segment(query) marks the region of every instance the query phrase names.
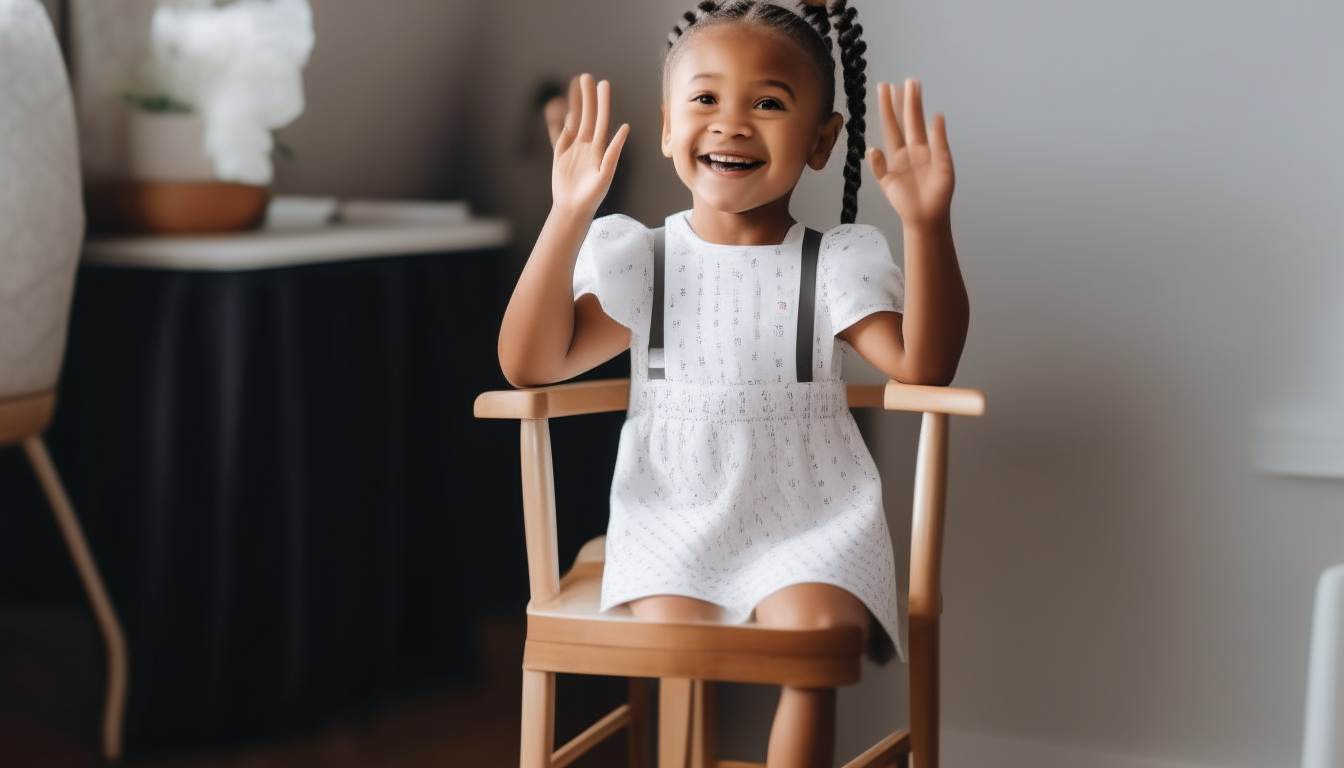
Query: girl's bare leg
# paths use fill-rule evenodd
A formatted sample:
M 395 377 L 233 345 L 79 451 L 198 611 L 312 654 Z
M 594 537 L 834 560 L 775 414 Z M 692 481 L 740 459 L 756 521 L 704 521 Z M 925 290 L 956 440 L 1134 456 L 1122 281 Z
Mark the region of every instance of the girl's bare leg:
M 834 688 L 803 688 L 783 686 L 767 750 L 767 768 L 830 768 L 835 757 L 836 693 Z M 795 629 L 817 629 L 841 626 L 859 626 L 866 634 L 869 630 L 869 614 L 865 605 L 846 590 L 829 584 L 805 583 L 784 588 L 766 598 L 755 609 L 759 625 Z
M 767 768 L 830 768 L 834 756 L 836 711 L 836 694 L 833 688 L 801 688 L 785 686 L 782 690 L 768 745 Z M 869 632 L 869 613 L 865 605 L 846 590 L 828 584 L 805 583 L 784 588 L 769 596 L 756 607 L 756 621 L 763 626 L 797 629 L 815 629 L 855 625 Z M 713 603 L 681 596 L 659 595 L 632 601 L 629 606 L 636 617 L 650 621 L 677 622 L 713 621 L 721 617 L 721 608 Z
M 648 621 L 680 623 L 717 620 L 721 615 L 721 608 L 713 603 L 693 598 L 673 595 L 657 595 L 631 601 L 629 604 L 632 612 L 637 618 Z

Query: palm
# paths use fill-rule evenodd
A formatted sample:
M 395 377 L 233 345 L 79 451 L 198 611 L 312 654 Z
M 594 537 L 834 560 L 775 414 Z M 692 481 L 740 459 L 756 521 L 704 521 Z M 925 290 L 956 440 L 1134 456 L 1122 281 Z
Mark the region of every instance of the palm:
M 917 81 L 907 80 L 903 97 L 904 119 L 898 123 L 895 87 L 889 84 L 878 84 L 879 108 L 886 151 L 874 148 L 869 151 L 870 166 L 886 197 L 907 226 L 918 226 L 946 219 L 949 214 L 955 176 L 942 115 L 935 115 L 931 131 L 926 131 L 920 89 Z
M 607 137 L 610 113 L 610 85 L 605 81 L 596 84 L 590 75 L 584 74 L 572 80 L 568 102 L 568 109 L 563 128 L 556 139 L 552 178 L 553 199 L 556 205 L 594 212 L 610 187 L 619 156 L 628 132 L 628 125 L 622 125 L 608 144 Z

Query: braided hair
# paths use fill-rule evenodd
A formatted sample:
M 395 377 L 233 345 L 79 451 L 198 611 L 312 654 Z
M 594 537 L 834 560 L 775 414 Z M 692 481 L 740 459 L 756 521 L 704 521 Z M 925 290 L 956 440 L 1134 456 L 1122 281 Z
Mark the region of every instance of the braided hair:
M 865 139 L 866 43 L 861 39 L 862 25 L 855 23 L 856 9 L 848 6 L 848 0 L 829 0 L 828 7 L 803 5 L 798 12 L 761 0 L 702 0 L 695 9 L 684 14 L 682 23 L 673 28 L 663 66 L 663 82 L 666 89 L 667 76 L 685 44 L 697 31 L 723 23 L 756 24 L 779 32 L 797 44 L 809 55 L 821 83 L 823 116 L 834 110 L 835 92 L 835 64 L 831 40 L 832 20 L 838 43 L 847 111 L 847 149 L 843 175 L 841 223 L 854 223 L 857 212 L 857 193 L 861 183 L 862 160 L 866 149 Z

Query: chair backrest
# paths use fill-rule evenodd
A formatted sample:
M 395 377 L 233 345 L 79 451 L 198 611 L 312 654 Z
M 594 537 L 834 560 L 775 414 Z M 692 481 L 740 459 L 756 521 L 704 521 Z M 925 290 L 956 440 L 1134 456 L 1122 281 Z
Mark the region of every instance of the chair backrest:
M 68 78 L 60 48 L 44 7 L 38 0 L 0 0 L 0 400 L 55 389 L 64 350 L 69 312 L 84 226 L 84 219 L 75 117 Z

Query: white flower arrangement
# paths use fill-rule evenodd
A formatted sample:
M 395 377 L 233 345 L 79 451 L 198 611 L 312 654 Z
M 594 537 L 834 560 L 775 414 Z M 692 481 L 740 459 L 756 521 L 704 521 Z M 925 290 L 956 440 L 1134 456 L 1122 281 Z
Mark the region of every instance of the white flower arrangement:
M 150 112 L 198 113 L 204 124 L 204 149 L 219 180 L 258 185 L 270 184 L 273 174 L 270 155 L 274 146 L 271 131 L 292 122 L 305 109 L 301 74 L 315 42 L 309 0 L 238 0 L 218 7 L 212 0 L 162 0 L 151 20 L 150 51 L 140 77 L 142 86 L 126 96 L 135 108 Z

